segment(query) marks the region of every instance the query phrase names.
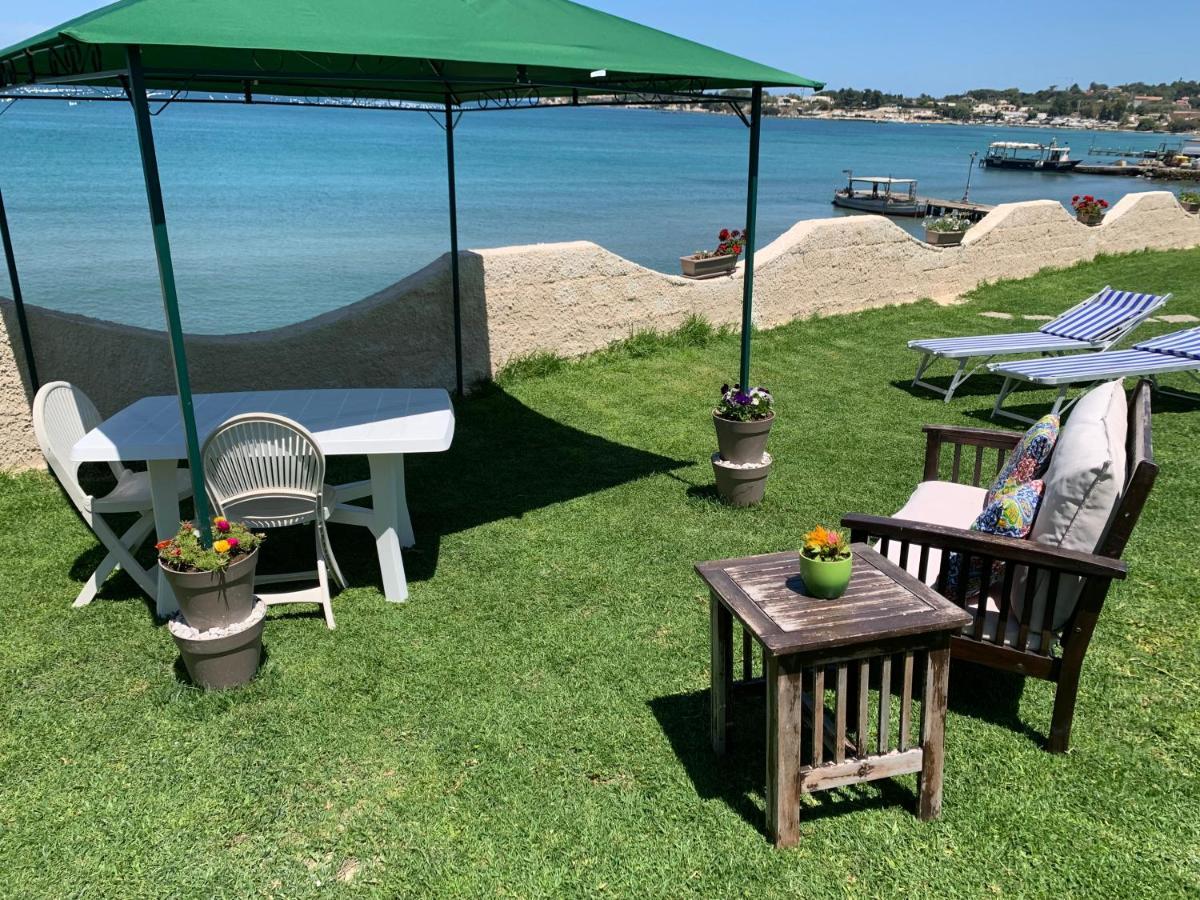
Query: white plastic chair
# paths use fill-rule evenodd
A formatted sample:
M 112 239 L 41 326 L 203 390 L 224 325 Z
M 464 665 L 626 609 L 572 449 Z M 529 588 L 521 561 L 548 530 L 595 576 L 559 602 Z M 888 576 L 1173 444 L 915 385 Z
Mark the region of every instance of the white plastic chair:
M 35 435 L 48 464 L 84 520 L 108 551 L 101 563 L 88 579 L 73 605 L 79 608 L 90 603 L 109 574 L 117 568 L 123 568 L 150 598 L 157 596 L 156 571 L 143 569 L 133 554 L 154 529 L 153 504 L 149 477 L 146 472 L 135 472 L 114 461 L 108 464 L 117 480 L 116 486 L 101 498 L 88 494 L 78 480 L 79 463 L 71 462 L 71 452 L 75 443 L 102 422 L 96 407 L 82 390 L 64 381 L 56 381 L 42 386 L 34 399 L 33 420 Z M 119 538 L 102 516 L 136 512 L 140 518 Z M 179 469 L 177 476 L 178 498 L 183 499 L 192 494 L 188 469 Z
M 300 424 L 285 417 L 261 412 L 237 415 L 223 422 L 206 440 L 201 454 L 206 487 L 216 514 L 245 523 L 251 529 L 265 529 L 315 523 L 316 569 L 302 572 L 256 576 L 256 585 L 317 579 L 316 588 L 257 595 L 268 604 L 316 602 L 322 606 L 328 628 L 335 628 L 329 584 L 330 576 L 340 588 L 347 584 L 338 566 L 329 541 L 327 520 L 332 512 L 334 488 L 324 484 L 325 458 L 311 433 Z

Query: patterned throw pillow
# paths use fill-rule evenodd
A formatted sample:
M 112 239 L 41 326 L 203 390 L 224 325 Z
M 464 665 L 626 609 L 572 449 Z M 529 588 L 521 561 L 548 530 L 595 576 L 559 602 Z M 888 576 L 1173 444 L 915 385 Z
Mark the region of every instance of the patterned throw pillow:
M 1010 483 L 1002 487 L 987 504 L 971 526 L 973 531 L 1019 538 L 1024 538 L 1031 532 L 1044 491 L 1044 481 L 1035 480 L 1024 483 Z M 948 559 L 947 591 L 951 599 L 957 596 L 962 575 L 961 553 L 950 553 Z M 966 596 L 973 596 L 979 593 L 981 588 L 982 561 L 975 557 L 971 564 Z
M 1058 437 L 1060 424 L 1058 416 L 1051 414 L 1040 419 L 1027 431 L 990 487 L 985 502 L 985 507 L 991 504 L 1001 490 L 1011 484 L 1029 482 L 1042 477 L 1049 465 L 1051 455 Z

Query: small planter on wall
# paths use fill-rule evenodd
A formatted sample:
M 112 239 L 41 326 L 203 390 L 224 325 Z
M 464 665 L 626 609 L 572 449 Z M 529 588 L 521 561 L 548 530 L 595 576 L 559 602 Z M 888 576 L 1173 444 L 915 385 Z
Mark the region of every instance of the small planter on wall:
M 685 277 L 694 278 L 709 278 L 730 273 L 737 264 L 737 255 L 725 255 L 702 257 L 694 255 L 680 257 L 682 272 Z
M 1081 196 L 1077 195 L 1072 198 L 1072 207 L 1076 214 L 1077 221 L 1088 226 L 1097 226 L 1102 223 L 1105 213 L 1109 206 L 1106 200 L 1088 195 Z
M 925 241 L 931 245 L 940 246 L 948 246 L 960 244 L 966 233 L 965 231 L 934 231 L 927 228 L 925 231 Z
M 714 250 L 702 250 L 680 258 L 683 276 L 691 278 L 710 278 L 728 274 L 733 271 L 745 244 L 745 233 L 738 229 L 723 229 L 717 235 L 718 243 Z

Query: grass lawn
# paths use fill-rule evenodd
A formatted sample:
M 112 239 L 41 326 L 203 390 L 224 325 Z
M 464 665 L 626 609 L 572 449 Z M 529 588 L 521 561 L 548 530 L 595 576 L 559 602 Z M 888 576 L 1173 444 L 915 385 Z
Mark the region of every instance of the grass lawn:
M 1200 403 L 1156 398 L 1155 447 L 1162 474 L 1126 554 L 1132 577 L 1113 587 L 1088 655 L 1069 755 L 1043 752 L 1053 688 L 957 663 L 952 669 L 944 816 L 924 824 L 911 813 L 914 780 L 832 792 L 805 803 L 800 847 L 776 852 L 763 837 L 764 742 L 761 703 L 737 711 L 735 749 L 718 763 L 707 748 L 708 595 L 691 568 L 694 561 L 795 548 L 803 530 L 849 511 L 893 513 L 920 479 L 924 422 L 982 424 L 998 383 L 971 381 L 950 404 L 907 387 L 915 361 L 906 338 L 1022 329 L 1020 314 L 1054 314 L 1105 284 L 1176 295 L 1168 312 L 1200 315 L 1200 250 L 1122 256 L 977 290 L 961 306 L 917 304 L 797 323 L 755 336 L 754 374 L 775 392 L 780 415 L 770 441 L 777 463 L 762 508 L 734 511 L 714 501 L 708 455 L 716 444 L 709 415 L 719 385 L 735 375 L 738 342 L 732 334 L 639 340 L 576 363 L 521 365 L 481 396 L 461 404 L 453 450 L 409 461 L 409 496 L 419 547 L 405 554 L 413 596 L 404 606 L 383 601 L 368 533 L 334 525 L 333 544 L 353 586 L 335 599 L 338 630 L 327 632 L 317 610 L 274 609 L 266 628 L 267 661 L 254 685 L 210 696 L 188 686 L 171 639 L 126 575 L 115 576 L 88 609 L 69 605 L 102 553 L 48 476 L 0 476 L 0 893 L 13 896 L 607 895 L 638 896 L 1197 896 L 1200 892 L 1200 452 Z M 992 309 L 1019 315 L 1012 323 L 978 315 Z M 1181 327 L 1150 323 L 1142 334 Z

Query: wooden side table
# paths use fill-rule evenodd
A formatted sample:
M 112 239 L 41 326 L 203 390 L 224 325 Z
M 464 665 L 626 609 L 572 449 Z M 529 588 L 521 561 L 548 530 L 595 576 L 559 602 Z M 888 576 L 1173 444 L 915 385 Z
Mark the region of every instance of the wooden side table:
M 800 798 L 805 793 L 914 772 L 918 773 L 918 816 L 930 820 L 940 814 L 943 771 L 943 741 L 951 635 L 971 622 L 970 616 L 866 545 L 855 544 L 852 580 L 844 596 L 832 601 L 806 596 L 796 551 L 702 563 L 695 568 L 711 590 L 711 734 L 714 753 L 725 753 L 733 678 L 733 617 L 743 630 L 743 682 L 753 682 L 753 643 L 763 646 L 767 707 L 767 828 L 777 847 L 798 842 Z M 917 734 L 913 736 L 914 686 L 922 689 Z M 893 716 L 893 697 L 898 693 L 898 714 Z

